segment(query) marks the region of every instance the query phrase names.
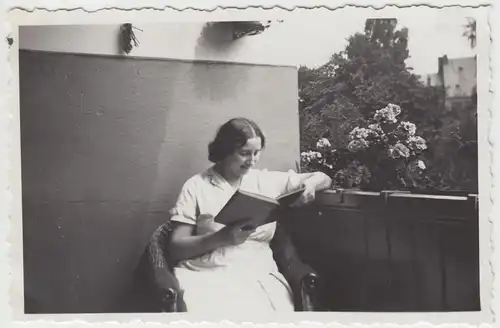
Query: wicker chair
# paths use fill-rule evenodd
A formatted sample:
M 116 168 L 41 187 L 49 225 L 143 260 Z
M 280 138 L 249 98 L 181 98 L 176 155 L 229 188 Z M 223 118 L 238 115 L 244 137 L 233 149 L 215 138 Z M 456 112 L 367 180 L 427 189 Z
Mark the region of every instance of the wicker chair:
M 173 226 L 171 221 L 160 226 L 153 234 L 136 268 L 133 287 L 133 295 L 129 299 L 128 312 L 184 312 L 188 311 L 182 297 L 182 289 L 173 273 L 174 264 L 169 261 L 168 246 Z M 273 255 L 279 270 L 287 280 L 293 293 L 295 311 L 314 311 L 319 309 L 317 297 L 318 285 L 318 277 L 314 271 L 300 260 L 292 244 L 288 233 L 283 224 L 278 223 L 276 231 L 271 244 Z

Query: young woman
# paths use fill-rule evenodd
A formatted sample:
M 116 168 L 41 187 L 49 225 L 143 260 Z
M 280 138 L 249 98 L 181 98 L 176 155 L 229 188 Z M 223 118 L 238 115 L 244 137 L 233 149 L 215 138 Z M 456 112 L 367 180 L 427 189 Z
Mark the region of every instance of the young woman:
M 259 170 L 254 168 L 265 146 L 265 137 L 255 122 L 244 118 L 236 118 L 228 121 L 220 127 L 214 141 L 209 144 L 209 160 L 215 164 L 203 172 L 192 176 L 183 186 L 175 206 L 171 211 L 172 216 L 171 220 L 177 223 L 172 235 L 171 254 L 179 263 L 174 271 L 184 292 L 183 296 L 186 303 L 188 312 L 213 314 L 218 312 L 256 314 L 294 310 L 291 292 L 287 282 L 278 270 L 269 245 L 276 227 L 276 223 L 269 223 L 250 231 L 242 226 L 227 226 L 214 222 L 214 218 L 238 188 L 273 198 L 304 185 L 305 190 L 300 197 L 292 206 L 299 206 L 313 200 L 316 191 L 330 187 L 331 179 L 321 172 L 302 174 L 298 174 L 292 171 L 286 172 Z

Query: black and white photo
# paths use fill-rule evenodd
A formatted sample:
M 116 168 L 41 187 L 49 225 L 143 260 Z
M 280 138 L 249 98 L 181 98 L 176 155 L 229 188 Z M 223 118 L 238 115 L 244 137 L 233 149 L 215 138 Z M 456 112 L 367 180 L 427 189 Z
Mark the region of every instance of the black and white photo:
M 207 14 L 205 18 L 152 21 L 115 17 L 107 22 L 69 21 L 19 25 L 10 51 L 16 53 L 18 69 L 19 221 L 12 226 L 20 237 L 19 310 L 24 316 L 106 314 L 139 318 L 144 314 L 182 314 L 211 319 L 308 316 L 327 315 L 330 321 L 343 314 L 406 314 L 423 319 L 426 313 L 459 317 L 490 318 L 491 283 L 489 213 L 491 205 L 488 140 L 489 113 L 488 108 L 489 41 L 485 8 L 434 8 L 425 6 L 375 9 L 350 7 L 335 10 L 253 11 L 251 15 L 229 11 L 224 15 Z

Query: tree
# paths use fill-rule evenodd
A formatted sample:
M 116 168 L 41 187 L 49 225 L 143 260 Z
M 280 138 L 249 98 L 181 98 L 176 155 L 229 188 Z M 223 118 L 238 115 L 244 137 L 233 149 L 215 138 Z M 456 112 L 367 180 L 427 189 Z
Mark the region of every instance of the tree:
M 475 48 L 477 42 L 476 31 L 476 20 L 473 18 L 469 17 L 467 18 L 468 22 L 466 25 L 464 25 L 465 30 L 462 35 L 466 37 L 469 41 L 470 45 L 471 48 Z
M 355 34 L 348 38 L 348 43 L 345 50 L 333 55 L 326 64 L 316 69 L 299 68 L 299 83 L 301 138 L 301 150 L 306 151 L 314 148 L 318 138 L 328 138 L 335 149 L 341 149 L 347 147 L 349 132 L 355 127 L 366 123 L 375 111 L 390 104 L 396 104 L 405 109 L 399 119 L 415 123 L 428 143 L 429 148 L 425 156 L 431 164 L 430 168 L 434 175 L 427 182 L 427 188 L 441 188 L 448 183 L 443 181 L 445 167 L 433 168 L 432 163 L 441 136 L 442 118 L 444 114 L 444 88 L 427 86 L 420 81 L 420 77 L 413 73 L 411 67 L 407 67 L 406 62 L 409 56 L 408 45 L 408 32 L 406 28 L 397 29 L 397 19 L 368 19 L 365 24 L 364 32 Z
M 433 131 L 439 128 L 440 122 L 438 118 L 441 104 L 444 102 L 442 89 L 423 85 L 418 78 L 405 63 L 409 55 L 408 45 L 408 29 L 396 30 L 396 19 L 368 19 L 365 25 L 365 32 L 355 34 L 348 39 L 348 44 L 345 50 L 333 55 L 327 63 L 318 69 L 300 68 L 299 73 L 300 110 L 303 121 L 303 146 L 311 145 L 308 140 L 310 136 L 332 136 L 338 133 L 334 130 L 338 124 L 323 131 L 314 130 L 305 123 L 311 117 L 343 120 L 344 126 L 358 124 L 373 114 L 375 110 L 385 107 L 391 102 L 406 109 L 404 118 L 429 128 L 423 131 L 426 137 L 433 138 Z

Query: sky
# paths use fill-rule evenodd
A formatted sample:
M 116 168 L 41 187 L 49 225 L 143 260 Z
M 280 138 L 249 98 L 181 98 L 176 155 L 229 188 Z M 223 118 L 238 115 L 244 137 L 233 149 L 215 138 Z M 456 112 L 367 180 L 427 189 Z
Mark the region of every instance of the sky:
M 279 40 L 280 47 L 286 48 L 288 57 L 294 57 L 290 60 L 298 65 L 304 65 L 312 68 L 323 64 L 328 61 L 331 55 L 344 49 L 347 43 L 346 39 L 352 34 L 363 31 L 365 20 L 373 16 L 374 10 L 367 11 L 351 8 L 351 11 L 337 12 L 326 12 L 322 14 L 305 12 L 301 15 L 291 16 L 276 24 L 261 34 L 262 38 L 267 38 L 269 43 L 273 40 Z M 467 19 L 472 14 L 460 10 L 446 9 L 439 10 L 422 8 L 412 8 L 412 10 L 399 10 L 392 13 L 377 13 L 383 17 L 393 17 L 398 19 L 398 28 L 405 27 L 409 28 L 409 45 L 410 57 L 407 62 L 407 66 L 413 67 L 415 74 L 427 74 L 436 73 L 438 68 L 438 57 L 446 54 L 450 58 L 469 57 L 475 55 L 475 50 L 471 49 L 466 37 L 462 36 Z

